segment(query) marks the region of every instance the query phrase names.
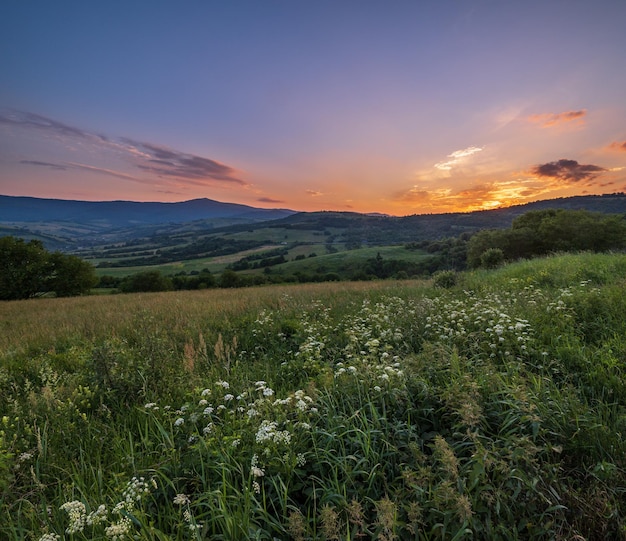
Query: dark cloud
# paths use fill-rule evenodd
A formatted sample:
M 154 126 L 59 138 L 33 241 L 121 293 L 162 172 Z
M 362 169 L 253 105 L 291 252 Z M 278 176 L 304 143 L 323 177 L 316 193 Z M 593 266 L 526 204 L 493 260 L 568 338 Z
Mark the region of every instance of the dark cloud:
M 257 202 L 267 203 L 276 204 L 281 204 L 285 203 L 285 201 L 276 199 L 274 199 L 267 197 L 262 197 L 257 199 Z
M 235 169 L 218 161 L 150 143 L 136 141 L 126 138 L 113 138 L 82 130 L 37 114 L 26 112 L 0 110 L 0 123 L 24 129 L 34 129 L 72 140 L 78 138 L 88 141 L 97 151 L 114 154 L 125 162 L 148 174 L 168 179 L 175 179 L 180 184 L 204 185 L 210 181 L 226 182 L 244 186 L 249 184 L 238 177 Z M 52 163 L 36 160 L 23 160 L 23 164 L 46 166 L 61 169 L 68 165 L 142 182 L 147 182 L 147 179 L 139 179 L 124 172 L 105 169 L 82 163 L 78 164 L 65 163 L 62 167 Z
M 58 170 L 67 170 L 67 167 L 58 164 L 52 163 L 33 160 L 23 160 L 19 162 L 22 164 L 29 165 L 42 166 L 47 167 Z
M 210 179 L 235 183 L 246 186 L 246 182 L 236 177 L 234 169 L 214 160 L 142 143 L 135 143 L 139 148 L 145 150 L 150 157 L 143 160 L 139 159 L 136 165 L 141 170 L 163 177 L 172 177 L 181 179 L 196 180 Z
M 84 138 L 89 138 L 94 136 L 76 128 L 34 113 L 15 111 L 6 112 L 0 113 L 0 123 L 7 124 L 20 127 L 31 128 L 52 132 L 62 135 Z
M 575 160 L 565 159 L 561 159 L 557 161 L 535 166 L 531 169 L 531 173 L 540 177 L 544 177 L 568 181 L 577 182 L 585 180 L 591 180 L 607 169 L 596 165 L 586 164 L 587 165 L 580 164 Z

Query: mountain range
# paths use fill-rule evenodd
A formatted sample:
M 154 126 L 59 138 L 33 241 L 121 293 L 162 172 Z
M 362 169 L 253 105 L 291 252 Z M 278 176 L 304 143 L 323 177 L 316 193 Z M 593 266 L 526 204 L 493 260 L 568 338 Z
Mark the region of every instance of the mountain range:
M 231 203 L 225 203 L 205 198 L 173 203 L 160 202 L 102 201 L 95 202 L 0 195 L 0 222 L 52 222 L 57 221 L 90 224 L 97 224 L 103 227 L 124 227 L 139 225 L 190 221 L 209 218 L 223 218 L 244 220 L 251 222 L 283 218 L 295 212 L 284 209 L 265 209 Z
M 278 228 L 293 230 L 323 231 L 344 237 L 348 243 L 352 241 L 378 245 L 453 237 L 465 232 L 472 233 L 480 229 L 509 227 L 514 218 L 528 211 L 548 208 L 579 209 L 603 213 L 626 214 L 626 193 L 580 196 L 546 200 L 491 210 L 437 214 L 427 214 L 398 217 L 376 214 L 362 214 L 351 212 L 298 212 L 287 209 L 265 209 L 207 199 L 198 199 L 175 203 L 112 201 L 95 202 L 8 196 L 0 196 L 0 236 L 12 235 L 27 239 L 38 238 L 50 249 L 72 251 L 79 247 L 95 246 L 107 243 L 134 242 L 138 239 L 167 238 L 170 244 L 172 237 L 194 239 L 208 235 L 228 235 L 267 231 Z

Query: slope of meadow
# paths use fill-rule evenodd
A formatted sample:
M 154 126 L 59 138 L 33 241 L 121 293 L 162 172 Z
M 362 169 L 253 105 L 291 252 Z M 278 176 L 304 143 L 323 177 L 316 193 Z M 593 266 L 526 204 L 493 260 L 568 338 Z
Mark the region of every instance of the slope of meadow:
M 10 540 L 105 539 L 179 540 L 192 539 L 446 539 L 626 539 L 625 460 L 626 256 L 580 254 L 522 262 L 493 270 L 446 276 L 449 280 L 318 284 L 260 288 L 8 302 L 0 304 L 0 538 Z

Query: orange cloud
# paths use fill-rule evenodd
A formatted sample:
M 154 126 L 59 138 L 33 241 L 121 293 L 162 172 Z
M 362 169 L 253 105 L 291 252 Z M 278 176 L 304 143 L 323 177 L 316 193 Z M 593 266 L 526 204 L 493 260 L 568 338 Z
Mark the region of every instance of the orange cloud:
M 614 142 L 609 145 L 608 149 L 619 151 L 626 152 L 626 141 L 622 141 L 624 142 Z
M 456 189 L 440 187 L 432 190 L 417 184 L 407 191 L 397 195 L 395 200 L 403 204 L 408 204 L 420 209 L 420 212 L 444 213 L 451 212 L 466 212 L 504 207 L 526 202 L 532 198 L 536 198 L 538 193 L 537 189 L 532 180 L 501 181 L 487 182 L 468 187 Z
M 558 126 L 568 125 L 577 127 L 583 124 L 585 115 L 587 114 L 586 108 L 581 110 L 561 112 L 562 113 L 551 113 L 533 114 L 526 118 L 531 122 L 539 124 L 543 127 L 546 128 Z
M 323 193 L 318 191 L 312 190 L 306 190 L 306 192 L 309 196 L 316 197 L 323 195 Z

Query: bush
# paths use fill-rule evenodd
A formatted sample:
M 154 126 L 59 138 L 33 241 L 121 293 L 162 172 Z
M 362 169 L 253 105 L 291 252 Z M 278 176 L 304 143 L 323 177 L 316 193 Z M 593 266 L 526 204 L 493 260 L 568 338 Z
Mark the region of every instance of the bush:
M 454 271 L 447 270 L 445 271 L 440 271 L 436 272 L 433 276 L 434 282 L 434 286 L 438 288 L 442 288 L 446 289 L 454 287 L 457 283 L 457 273 Z
M 499 266 L 503 263 L 504 259 L 504 253 L 501 249 L 497 248 L 491 248 L 484 251 L 480 258 L 481 264 L 482 267 L 491 269 L 495 268 Z

